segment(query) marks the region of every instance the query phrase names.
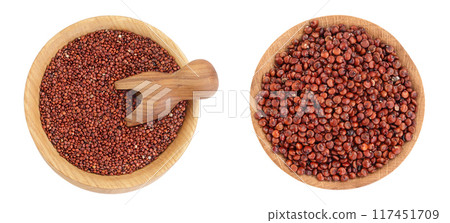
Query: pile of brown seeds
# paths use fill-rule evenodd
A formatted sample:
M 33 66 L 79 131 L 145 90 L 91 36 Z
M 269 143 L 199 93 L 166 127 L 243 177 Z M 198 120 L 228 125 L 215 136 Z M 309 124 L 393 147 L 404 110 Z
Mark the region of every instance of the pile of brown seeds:
M 286 159 L 286 163 L 290 169 L 300 175 L 314 175 L 320 181 L 345 181 L 359 177 L 364 177 L 382 167 L 402 151 L 402 145 L 406 142 L 412 140 L 415 129 L 415 117 L 417 92 L 412 89 L 412 84 L 407 69 L 403 67 L 393 47 L 382 43 L 380 39 L 372 39 L 362 27 L 340 25 L 327 27 L 320 27 L 317 20 L 313 20 L 304 29 L 304 35 L 299 39 L 293 40 L 286 51 L 275 55 L 275 67 L 262 77 L 262 91 L 255 97 L 258 104 L 255 116 L 271 144 L 274 152 L 282 154 Z
M 59 50 L 46 69 L 40 88 L 40 110 L 42 126 L 49 139 L 61 156 L 82 170 L 102 175 L 118 175 L 131 173 L 145 166 L 157 158 L 169 145 L 175 138 L 179 129 L 182 125 L 185 117 L 186 101 L 181 102 L 173 109 L 169 115 L 151 125 L 141 125 L 134 127 L 127 127 L 124 119 L 126 115 L 126 106 L 125 91 L 117 91 L 114 87 L 114 81 L 147 71 L 155 71 L 171 73 L 180 69 L 173 57 L 169 55 L 167 51 L 150 39 L 126 31 L 110 30 L 100 30 L 77 38 Z

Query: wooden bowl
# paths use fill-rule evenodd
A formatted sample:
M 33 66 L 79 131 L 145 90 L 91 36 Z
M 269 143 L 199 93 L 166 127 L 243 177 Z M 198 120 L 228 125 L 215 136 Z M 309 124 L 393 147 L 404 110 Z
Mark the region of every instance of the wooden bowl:
M 318 181 L 315 176 L 298 175 L 290 170 L 286 164 L 283 155 L 276 154 L 272 151 L 271 144 L 266 138 L 265 135 L 254 116 L 256 105 L 255 97 L 261 89 L 261 82 L 263 75 L 269 71 L 274 65 L 274 58 L 276 53 L 284 52 L 293 39 L 299 39 L 303 34 L 303 27 L 309 24 L 309 20 L 301 23 L 293 27 L 279 37 L 267 50 L 260 61 L 256 69 L 251 86 L 250 97 L 250 105 L 251 109 L 253 126 L 259 140 L 265 151 L 275 164 L 292 177 L 307 184 L 321 188 L 330 189 L 348 189 L 360 187 L 374 182 L 382 178 L 390 173 L 402 163 L 412 149 L 417 139 L 421 129 L 424 116 L 425 102 L 424 92 L 422 82 L 418 70 L 405 50 L 402 46 L 392 35 L 382 28 L 377 25 L 365 20 L 349 16 L 335 15 L 337 16 L 328 16 L 316 18 L 321 26 L 327 27 L 333 25 L 344 24 L 348 26 L 353 25 L 364 27 L 369 35 L 375 38 L 379 38 L 385 43 L 394 46 L 402 65 L 408 69 L 414 89 L 418 92 L 416 114 L 416 130 L 412 140 L 404 144 L 402 148 L 402 152 L 395 158 L 389 161 L 388 164 L 365 177 L 352 179 L 345 182 L 336 182 Z
M 162 32 L 148 24 L 138 20 L 130 18 L 117 16 L 102 16 L 87 19 L 76 23 L 66 28 L 54 36 L 42 49 L 37 56 L 29 72 L 26 84 L 24 99 L 26 118 L 29 130 L 40 153 L 51 168 L 65 179 L 71 183 L 82 188 L 92 191 L 104 193 L 120 193 L 135 190 L 147 185 L 153 182 L 169 170 L 185 151 L 193 135 L 197 124 L 197 120 L 199 109 L 198 103 L 191 101 L 188 102 L 184 123 L 180 129 L 176 138 L 162 154 L 155 160 L 143 168 L 129 174 L 117 176 L 104 176 L 86 172 L 76 167 L 60 156 L 49 140 L 41 125 L 39 107 L 39 97 L 40 85 L 46 68 L 59 49 L 66 45 L 71 41 L 79 37 L 92 32 L 103 29 L 124 30 L 132 32 L 142 36 L 148 37 L 159 44 L 171 54 L 179 65 L 181 67 L 188 63 L 187 58 L 173 41 Z

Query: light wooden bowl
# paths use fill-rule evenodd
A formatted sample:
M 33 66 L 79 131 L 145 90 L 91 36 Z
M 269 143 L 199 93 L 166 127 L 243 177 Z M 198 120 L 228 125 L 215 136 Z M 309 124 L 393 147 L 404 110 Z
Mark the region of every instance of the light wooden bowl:
M 405 50 L 402 46 L 392 35 L 382 28 L 377 25 L 365 20 L 349 16 L 335 15 L 337 16 L 328 16 L 316 18 L 321 26 L 327 27 L 333 25 L 344 24 L 348 26 L 353 25 L 364 27 L 369 35 L 375 38 L 379 38 L 385 43 L 394 46 L 402 64 L 408 69 L 414 88 L 418 92 L 416 114 L 416 131 L 411 141 L 404 144 L 400 154 L 386 165 L 374 173 L 362 178 L 357 178 L 344 182 L 338 182 L 318 181 L 315 176 L 300 176 L 290 170 L 285 164 L 285 160 L 282 155 L 276 154 L 272 151 L 271 144 L 266 138 L 265 135 L 254 116 L 256 105 L 255 97 L 261 89 L 261 82 L 263 75 L 269 71 L 274 65 L 274 58 L 276 53 L 284 52 L 293 39 L 299 39 L 303 34 L 303 27 L 309 24 L 309 20 L 301 23 L 293 27 L 279 37 L 267 50 L 260 61 L 256 69 L 251 86 L 250 95 L 250 105 L 251 109 L 253 126 L 259 140 L 265 151 L 275 164 L 292 177 L 307 184 L 321 188 L 330 189 L 348 189 L 360 187 L 374 182 L 382 178 L 390 173 L 401 164 L 411 151 L 417 139 L 421 129 L 424 116 L 425 102 L 424 92 L 422 82 L 418 70 Z
M 159 44 L 171 54 L 179 65 L 181 67 L 188 63 L 188 60 L 175 43 L 163 33 L 150 25 L 138 20 L 126 17 L 114 16 L 102 16 L 87 19 L 76 23 L 66 28 L 57 34 L 45 45 L 36 58 L 29 72 L 26 84 L 24 97 L 25 111 L 28 127 L 35 143 L 39 151 L 45 160 L 55 172 L 71 183 L 82 188 L 92 191 L 104 193 L 120 193 L 135 190 L 154 182 L 173 166 L 175 162 L 179 159 L 186 149 L 193 135 L 197 124 L 197 120 L 199 109 L 198 103 L 191 101 L 188 102 L 184 123 L 180 129 L 176 138 L 162 154 L 154 161 L 145 167 L 130 174 L 115 176 L 104 176 L 86 172 L 76 167 L 60 156 L 47 137 L 41 125 L 39 107 L 39 94 L 41 81 L 47 66 L 59 49 L 78 37 L 101 29 L 124 30 L 132 32 L 150 38 Z

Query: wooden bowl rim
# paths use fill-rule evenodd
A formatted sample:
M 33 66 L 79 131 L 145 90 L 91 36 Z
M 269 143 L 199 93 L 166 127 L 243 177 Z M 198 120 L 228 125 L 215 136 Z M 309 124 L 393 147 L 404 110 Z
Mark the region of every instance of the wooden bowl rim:
M 264 54 L 257 67 L 252 81 L 250 93 L 250 103 L 252 124 L 258 139 L 264 150 L 273 162 L 286 173 L 298 180 L 309 185 L 325 189 L 349 189 L 361 187 L 372 183 L 381 179 L 389 174 L 401 164 L 411 151 L 420 133 L 423 121 L 425 109 L 425 99 L 422 81 L 419 73 L 414 63 L 398 40 L 391 34 L 378 25 L 363 19 L 355 17 L 343 15 L 332 15 L 314 18 L 319 21 L 319 25 L 327 27 L 331 25 L 336 25 L 340 24 L 361 26 L 365 28 L 369 36 L 380 38 L 386 44 L 393 45 L 403 66 L 407 67 L 412 81 L 414 90 L 418 92 L 416 112 L 416 131 L 413 135 L 413 139 L 403 145 L 401 153 L 386 165 L 365 177 L 352 179 L 345 182 L 334 182 L 318 181 L 315 176 L 298 175 L 290 170 L 285 164 L 285 160 L 282 155 L 273 153 L 271 143 L 266 139 L 265 135 L 254 116 L 256 105 L 255 96 L 261 89 L 261 82 L 262 76 L 272 68 L 274 63 L 274 57 L 276 53 L 285 51 L 287 47 L 293 39 L 299 39 L 303 34 L 303 26 L 307 25 L 312 19 L 307 20 L 294 26 L 284 33 L 274 41 Z
M 24 104 L 27 123 L 30 133 L 39 151 L 44 159 L 53 170 L 69 182 L 84 189 L 101 193 L 121 193 L 139 189 L 155 181 L 171 168 L 184 152 L 188 146 L 194 134 L 198 119 L 199 109 L 199 105 L 198 101 L 189 101 L 186 110 L 186 118 L 175 139 L 163 153 L 155 160 L 146 166 L 132 173 L 118 176 L 104 176 L 83 171 L 76 167 L 60 156 L 47 137 L 41 125 L 39 107 L 39 89 L 44 72 L 51 59 L 56 55 L 56 52 L 71 41 L 85 34 L 104 29 L 129 31 L 150 38 L 169 52 L 180 66 L 187 64 L 188 60 L 178 46 L 167 36 L 162 32 L 154 27 L 140 20 L 122 16 L 100 16 L 82 20 L 67 27 L 51 38 L 44 46 L 36 57 L 29 72 L 27 79 L 24 96 Z

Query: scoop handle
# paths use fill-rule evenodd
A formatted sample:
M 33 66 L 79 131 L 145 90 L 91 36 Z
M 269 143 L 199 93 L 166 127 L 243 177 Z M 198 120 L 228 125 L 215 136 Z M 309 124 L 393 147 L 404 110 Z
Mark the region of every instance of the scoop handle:
M 172 91 L 172 96 L 180 100 L 192 100 L 193 94 L 203 99 L 213 96 L 218 87 L 218 78 L 217 73 L 211 63 L 203 59 L 199 59 L 190 62 L 174 73 L 170 74 L 158 72 L 146 72 L 122 79 L 115 82 L 115 88 L 119 90 L 138 89 L 140 85 L 145 82 L 149 84 L 157 84 Z

